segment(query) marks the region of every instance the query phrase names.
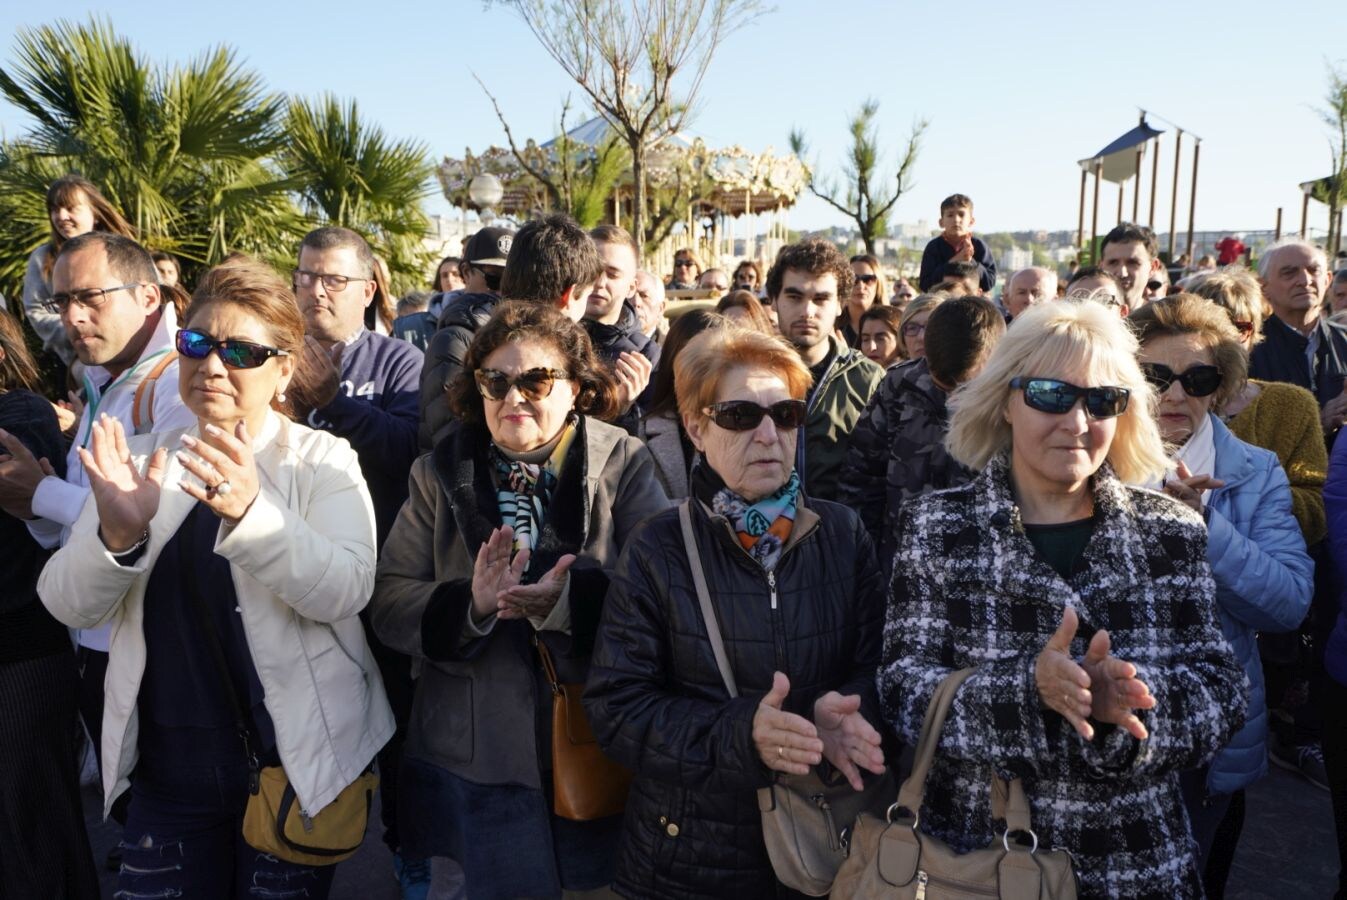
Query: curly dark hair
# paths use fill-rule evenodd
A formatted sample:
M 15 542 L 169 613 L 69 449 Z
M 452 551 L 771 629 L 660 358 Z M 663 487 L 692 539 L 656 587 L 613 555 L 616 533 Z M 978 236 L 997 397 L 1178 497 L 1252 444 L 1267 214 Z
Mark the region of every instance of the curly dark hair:
M 606 421 L 613 421 L 620 412 L 613 378 L 597 356 L 585 330 L 553 306 L 527 301 L 510 301 L 499 304 L 490 320 L 476 333 L 467 351 L 461 371 L 445 386 L 451 410 L 464 421 L 479 422 L 484 420 L 484 402 L 475 382 L 475 374 L 494 351 L 509 342 L 536 341 L 554 350 L 563 360 L 568 377 L 580 386 L 574 408 L 577 413 Z
M 820 239 L 809 239 L 797 243 L 784 246 L 778 254 L 766 277 L 766 295 L 774 301 L 779 296 L 786 271 L 799 270 L 816 276 L 831 273 L 837 277 L 837 298 L 840 304 L 849 296 L 853 288 L 854 276 L 848 260 L 831 242 Z

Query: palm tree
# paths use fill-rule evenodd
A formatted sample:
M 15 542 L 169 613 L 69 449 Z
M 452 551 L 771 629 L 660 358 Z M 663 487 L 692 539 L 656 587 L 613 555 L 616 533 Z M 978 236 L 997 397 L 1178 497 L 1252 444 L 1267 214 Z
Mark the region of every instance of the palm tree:
M 242 67 L 232 50 L 219 46 L 178 67 L 153 66 L 107 23 L 93 20 L 86 24 L 59 23 L 18 32 L 15 65 L 0 69 L 0 93 L 35 119 L 36 128 L 0 149 L 0 219 L 17 218 L 0 228 L 0 277 L 10 276 L 47 234 L 42 185 L 65 171 L 77 171 L 94 181 L 135 227 L 146 245 L 175 252 L 192 267 L 213 264 L 235 250 L 275 259 L 288 255 L 303 227 L 291 198 L 292 185 L 270 161 L 281 147 L 283 99 L 267 91 L 259 75 Z
M 432 169 L 426 148 L 416 141 L 390 141 L 379 127 L 361 120 L 356 103 L 326 96 L 313 103 L 297 98 L 290 102 L 285 122 L 286 142 L 280 154 L 280 164 L 299 195 L 305 213 L 328 224 L 348 227 L 364 235 L 376 252 L 388 263 L 396 292 L 419 286 L 433 261 L 431 252 L 421 243 L 429 224 L 421 203 L 432 191 Z

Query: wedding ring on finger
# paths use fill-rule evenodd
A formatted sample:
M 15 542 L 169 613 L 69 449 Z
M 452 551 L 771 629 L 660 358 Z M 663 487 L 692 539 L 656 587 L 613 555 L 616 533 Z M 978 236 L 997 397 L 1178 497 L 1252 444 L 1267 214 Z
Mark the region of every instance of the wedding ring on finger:
M 232 489 L 232 486 L 228 479 L 223 479 L 215 485 L 207 486 L 206 493 L 208 498 L 213 498 L 217 496 L 228 496 Z

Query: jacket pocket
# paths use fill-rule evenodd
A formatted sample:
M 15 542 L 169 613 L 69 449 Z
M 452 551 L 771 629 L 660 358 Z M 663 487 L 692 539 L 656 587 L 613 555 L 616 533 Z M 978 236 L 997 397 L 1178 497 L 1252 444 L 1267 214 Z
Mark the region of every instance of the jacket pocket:
M 473 762 L 475 738 L 472 679 L 448 672 L 436 665 L 426 665 L 416 688 L 410 724 L 409 742 L 433 758 L 449 764 L 467 764 Z

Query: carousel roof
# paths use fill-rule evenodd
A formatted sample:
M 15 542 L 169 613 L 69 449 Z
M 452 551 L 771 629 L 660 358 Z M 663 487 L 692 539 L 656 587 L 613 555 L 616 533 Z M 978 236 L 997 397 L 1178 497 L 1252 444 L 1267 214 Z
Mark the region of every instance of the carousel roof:
M 686 192 L 691 185 L 691 204 L 702 214 L 745 215 L 792 206 L 807 182 L 808 169 L 795 154 L 776 155 L 771 147 L 758 154 L 738 145 L 721 149 L 709 149 L 701 139 L 674 134 L 649 151 L 647 166 L 649 184 L 656 189 L 678 185 Z M 467 192 L 468 183 L 478 174 L 489 173 L 498 176 L 506 192 L 498 208 L 509 215 L 527 215 L 546 205 L 546 190 L 529 174 L 510 149 L 492 146 L 478 155 L 467 150 L 462 159 L 445 158 L 436 171 L 446 198 L 460 208 L 473 208 Z M 533 139 L 520 151 L 530 169 L 560 173 L 559 137 L 538 145 Z M 588 147 L 598 146 L 613 132 L 610 123 L 596 117 L 565 133 L 572 143 Z M 619 195 L 629 194 L 633 183 L 628 172 L 615 188 Z

